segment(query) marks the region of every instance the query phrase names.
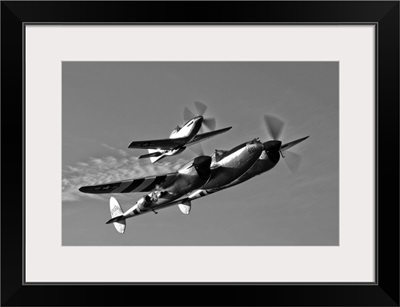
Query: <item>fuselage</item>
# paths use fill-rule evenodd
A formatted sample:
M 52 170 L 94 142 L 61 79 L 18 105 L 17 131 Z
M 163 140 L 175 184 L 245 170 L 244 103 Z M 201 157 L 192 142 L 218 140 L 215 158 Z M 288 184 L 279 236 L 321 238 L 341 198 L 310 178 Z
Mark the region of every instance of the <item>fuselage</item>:
M 179 126 L 172 131 L 169 138 L 171 139 L 184 138 L 184 142 L 187 143 L 191 141 L 197 134 L 202 126 L 203 118 L 202 116 L 198 116 L 193 118 L 186 123 L 182 126 L 183 127 Z M 160 152 L 161 154 L 159 157 L 151 158 L 151 160 L 153 163 L 160 160 L 165 157 L 170 156 L 176 155 L 184 151 L 187 148 L 184 146 L 179 146 L 181 147 L 174 148 L 167 150 L 149 150 L 149 152 Z
M 183 125 L 182 127 L 178 126 L 177 128 L 172 131 L 169 138 L 171 139 L 180 138 L 188 138 L 188 142 L 189 141 L 194 138 L 195 135 L 197 134 L 201 127 L 203 121 L 203 117 L 202 116 L 198 116 L 193 118 Z

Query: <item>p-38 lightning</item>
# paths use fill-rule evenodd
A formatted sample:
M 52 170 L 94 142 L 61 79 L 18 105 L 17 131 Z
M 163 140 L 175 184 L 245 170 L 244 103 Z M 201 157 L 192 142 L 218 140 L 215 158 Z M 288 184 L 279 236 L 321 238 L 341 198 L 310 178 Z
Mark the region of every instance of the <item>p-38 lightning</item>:
M 80 192 L 97 194 L 114 193 L 150 192 L 141 198 L 127 211 L 123 212 L 115 197 L 110 197 L 110 205 L 111 219 L 106 223 L 113 223 L 118 232 L 124 233 L 126 226 L 126 219 L 149 212 L 157 213 L 160 209 L 176 205 L 185 214 L 189 214 L 192 200 L 205 196 L 238 184 L 273 168 L 284 155 L 287 149 L 305 140 L 306 137 L 284 144 L 278 139 L 283 127 L 283 122 L 275 117 L 266 116 L 265 119 L 267 127 L 273 139 L 263 143 L 257 138 L 239 145 L 227 151 L 218 150 L 211 156 L 198 156 L 175 172 L 157 176 L 151 176 L 90 186 L 80 187 Z M 295 159 L 297 164 L 300 159 Z
M 187 122 L 183 126 L 178 126 L 173 130 L 168 139 L 149 140 L 141 141 L 135 141 L 130 144 L 128 148 L 148 149 L 149 154 L 142 155 L 138 158 L 149 158 L 152 163 L 156 162 L 166 157 L 176 155 L 184 151 L 189 146 L 193 145 L 217 135 L 225 132 L 231 129 L 233 127 L 222 128 L 224 129 L 214 130 L 216 124 L 214 118 L 204 118 L 203 115 L 207 108 L 204 104 L 196 101 L 195 106 L 199 115 L 197 116 L 191 112 L 188 108 L 185 107 L 184 112 L 184 118 Z M 214 131 L 198 134 L 203 125 Z

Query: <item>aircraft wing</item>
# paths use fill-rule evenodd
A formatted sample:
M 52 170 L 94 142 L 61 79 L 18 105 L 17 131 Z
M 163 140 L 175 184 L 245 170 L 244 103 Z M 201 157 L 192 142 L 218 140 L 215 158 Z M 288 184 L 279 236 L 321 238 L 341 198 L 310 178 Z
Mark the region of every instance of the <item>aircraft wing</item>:
M 144 192 L 149 192 L 153 190 L 158 186 L 162 188 L 168 185 L 174 181 L 178 177 L 178 172 L 155 176 L 149 176 L 142 178 L 119 181 L 96 185 L 90 186 L 84 186 L 78 190 L 84 193 L 96 194 L 119 193 Z
M 214 136 L 225 132 L 231 129 L 233 127 L 228 127 L 226 128 L 225 128 L 201 134 L 197 134 L 191 141 L 186 144 L 186 146 L 192 145 L 198 143 L 202 141 L 210 138 Z
M 169 139 L 150 140 L 142 141 L 135 141 L 131 143 L 128 147 L 128 148 L 149 149 L 157 149 L 168 150 L 173 149 L 177 147 L 184 146 L 186 143 L 187 138 L 177 138 L 173 139 L 167 138 Z
M 309 136 L 305 137 L 299 139 L 282 145 L 281 147 L 281 151 L 283 152 L 288 149 L 301 142 L 308 138 Z

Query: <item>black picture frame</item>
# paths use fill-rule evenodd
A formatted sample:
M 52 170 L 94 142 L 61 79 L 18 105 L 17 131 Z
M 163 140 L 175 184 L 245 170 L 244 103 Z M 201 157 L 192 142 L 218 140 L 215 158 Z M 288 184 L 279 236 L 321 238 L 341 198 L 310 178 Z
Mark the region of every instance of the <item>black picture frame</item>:
M 399 1 L 289 2 L 271 2 L 267 1 L 245 2 L 133 2 L 129 1 L 111 2 L 45 1 L 41 2 L 3 1 L 1 5 L 1 147 L 1 305 L 6 306 L 123 306 L 134 305 L 157 306 L 181 305 L 312 306 L 399 306 Z M 69 284 L 57 285 L 47 284 L 33 285 L 24 283 L 23 272 L 24 264 L 23 259 L 24 151 L 24 58 L 23 41 L 25 24 L 30 22 L 41 23 L 152 23 L 199 24 L 208 23 L 241 24 L 245 23 L 264 24 L 272 23 L 287 24 L 376 24 L 376 176 L 376 237 L 377 241 L 376 258 L 376 284 L 264 284 L 260 283 L 250 284 L 115 284 Z M 347 151 L 357 159 L 358 154 L 365 150 L 354 135 L 354 147 Z

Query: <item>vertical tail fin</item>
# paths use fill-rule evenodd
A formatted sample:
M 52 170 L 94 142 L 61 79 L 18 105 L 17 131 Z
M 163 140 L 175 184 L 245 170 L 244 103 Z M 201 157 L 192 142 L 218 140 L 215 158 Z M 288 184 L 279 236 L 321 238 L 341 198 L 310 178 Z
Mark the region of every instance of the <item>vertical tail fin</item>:
M 123 212 L 117 200 L 113 197 L 111 197 L 110 200 L 110 208 L 111 218 L 107 223 L 107 224 L 112 222 L 119 233 L 124 233 L 125 231 L 126 225 L 126 221 L 124 215 L 123 217 Z

